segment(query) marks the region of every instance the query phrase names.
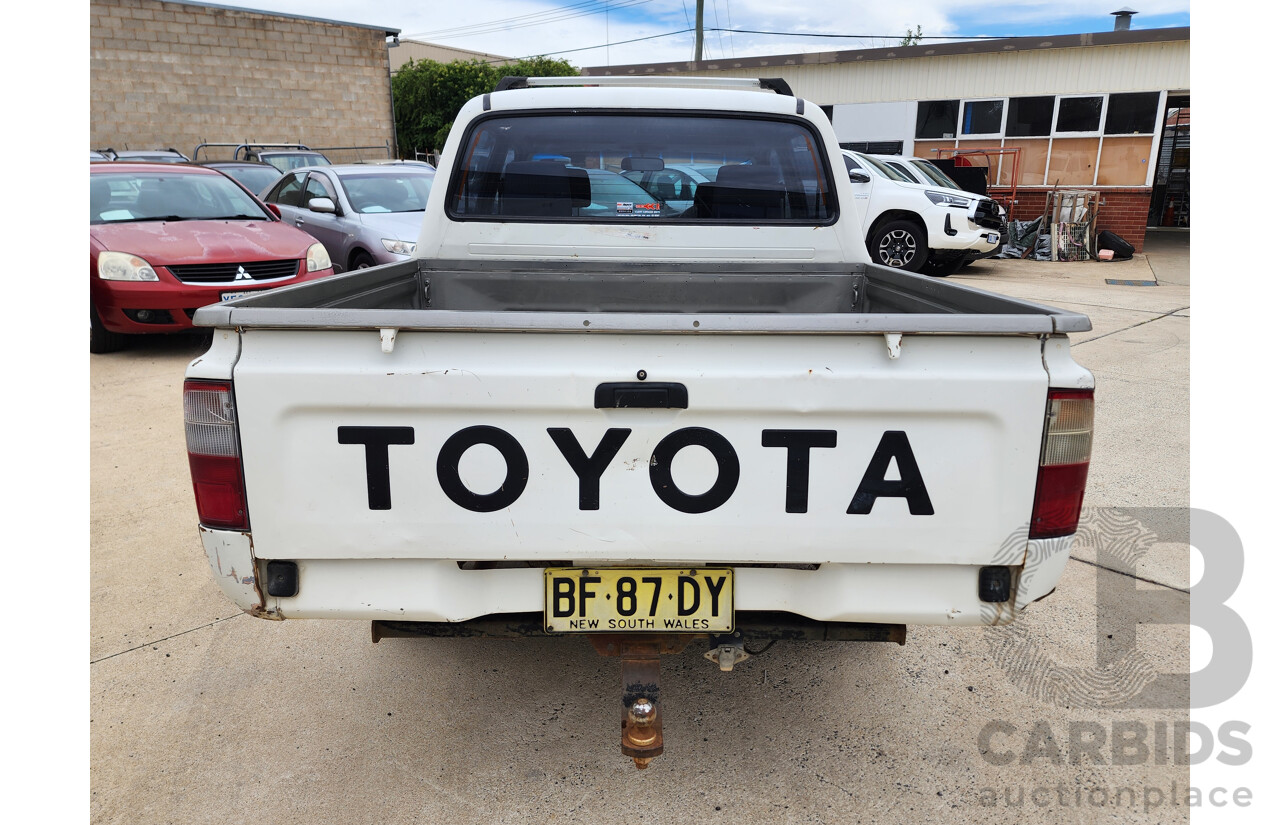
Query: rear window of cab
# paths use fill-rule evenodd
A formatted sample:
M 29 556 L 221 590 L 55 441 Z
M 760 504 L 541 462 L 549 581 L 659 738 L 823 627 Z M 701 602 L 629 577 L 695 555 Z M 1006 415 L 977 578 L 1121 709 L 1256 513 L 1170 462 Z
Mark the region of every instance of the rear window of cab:
M 553 221 L 696 223 L 769 223 L 825 225 L 834 221 L 837 213 L 830 170 L 824 159 L 819 138 L 806 121 L 703 114 L 685 116 L 651 112 L 589 114 L 551 113 L 488 116 L 475 122 L 466 134 L 451 178 L 445 211 L 454 220 L 534 222 Z

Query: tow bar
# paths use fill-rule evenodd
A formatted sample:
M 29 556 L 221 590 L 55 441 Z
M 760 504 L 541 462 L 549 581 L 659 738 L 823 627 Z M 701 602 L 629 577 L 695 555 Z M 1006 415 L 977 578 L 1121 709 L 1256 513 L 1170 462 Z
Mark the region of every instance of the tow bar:
M 601 656 L 620 657 L 622 684 L 621 723 L 621 752 L 633 759 L 637 769 L 646 769 L 653 758 L 663 753 L 662 710 L 659 655 L 680 653 L 695 637 L 688 634 L 656 634 L 616 635 L 591 635 L 590 642 Z
M 753 654 L 746 649 L 746 642 L 768 646 L 777 641 L 875 641 L 905 644 L 906 626 L 815 621 L 791 614 L 740 611 L 736 616 L 736 630 L 726 635 L 687 633 L 589 634 L 588 640 L 599 655 L 621 659 L 621 753 L 633 759 L 637 769 L 646 769 L 652 760 L 664 752 L 662 700 L 659 656 L 682 653 L 694 641 L 710 642 L 710 648 L 702 655 L 722 671 L 729 671 Z M 446 637 L 549 638 L 566 634 L 547 634 L 541 613 L 493 615 L 456 623 L 401 621 L 373 621 L 371 628 L 373 642 L 392 637 Z

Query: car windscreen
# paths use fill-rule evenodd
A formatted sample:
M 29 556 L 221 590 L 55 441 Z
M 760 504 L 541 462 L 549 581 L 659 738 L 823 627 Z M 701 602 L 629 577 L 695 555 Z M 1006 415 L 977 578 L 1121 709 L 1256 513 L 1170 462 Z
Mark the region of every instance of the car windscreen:
M 352 208 L 358 213 L 368 214 L 424 211 L 434 174 L 406 170 L 403 174 L 377 174 L 343 173 L 339 177 Z
M 189 161 L 186 158 L 179 155 L 164 153 L 151 154 L 139 153 L 119 153 L 116 159 L 122 161 L 145 162 L 174 163 L 185 163 Z
M 168 220 L 268 220 L 272 219 L 247 192 L 231 180 L 220 175 L 208 174 L 149 172 L 122 172 L 90 175 L 90 224 L 101 224 Z
M 451 218 L 510 221 L 579 220 L 631 222 L 641 219 L 668 222 L 768 222 L 826 224 L 835 219 L 836 209 L 830 173 L 822 157 L 820 140 L 804 120 L 703 114 L 684 116 L 641 110 L 627 113 L 498 115 L 479 120 L 467 131 L 452 175 L 446 208 Z M 666 198 L 661 187 L 640 185 L 668 167 L 709 169 L 691 197 Z
M 244 184 L 246 188 L 255 193 L 261 193 L 265 191 L 281 178 L 281 173 L 273 167 L 258 166 L 254 167 L 228 167 L 219 169 Z
M 296 169 L 309 166 L 330 165 L 329 161 L 322 155 L 314 153 L 261 153 L 259 157 L 261 161 L 271 164 L 283 173 Z
M 949 188 L 963 191 L 962 187 L 933 164 L 927 161 L 921 160 L 912 160 L 911 164 L 934 183 Z
M 868 165 L 875 171 L 883 177 L 900 182 L 914 183 L 916 182 L 903 173 L 874 158 L 864 155 L 859 158 Z

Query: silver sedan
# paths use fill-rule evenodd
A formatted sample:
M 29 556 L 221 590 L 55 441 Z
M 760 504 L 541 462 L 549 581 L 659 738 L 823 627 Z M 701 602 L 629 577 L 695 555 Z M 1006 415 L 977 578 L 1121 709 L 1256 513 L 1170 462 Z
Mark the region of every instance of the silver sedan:
M 309 233 L 324 245 L 337 271 L 347 271 L 406 259 L 413 253 L 422 222 L 422 216 L 435 172 L 426 166 L 353 164 L 303 168 L 288 173 L 263 194 L 263 200 L 278 208 L 283 219 Z

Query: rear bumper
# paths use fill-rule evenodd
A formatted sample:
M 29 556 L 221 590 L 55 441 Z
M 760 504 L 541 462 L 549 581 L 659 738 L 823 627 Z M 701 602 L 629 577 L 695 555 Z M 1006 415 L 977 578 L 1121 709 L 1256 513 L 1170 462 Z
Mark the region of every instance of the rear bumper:
M 257 583 L 265 580 L 264 563 L 253 558 L 251 534 L 201 527 L 201 537 L 216 579 L 226 595 L 245 611 L 266 618 L 319 618 L 435 622 L 459 622 L 494 614 L 543 612 L 543 569 L 539 567 L 463 571 L 452 559 L 298 559 L 298 595 L 286 598 L 270 597 Z M 816 570 L 758 567 L 735 567 L 735 610 L 786 612 L 822 622 L 942 625 L 989 625 L 1010 623 L 1021 608 L 1052 591 L 1065 568 L 1072 537 L 1056 539 L 1027 541 L 1026 552 L 1014 559 L 1000 559 L 1013 569 L 1013 597 L 1003 604 L 984 603 L 978 599 L 978 566 L 951 564 L 823 564 Z

